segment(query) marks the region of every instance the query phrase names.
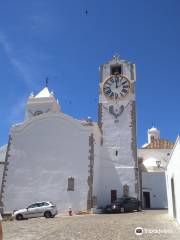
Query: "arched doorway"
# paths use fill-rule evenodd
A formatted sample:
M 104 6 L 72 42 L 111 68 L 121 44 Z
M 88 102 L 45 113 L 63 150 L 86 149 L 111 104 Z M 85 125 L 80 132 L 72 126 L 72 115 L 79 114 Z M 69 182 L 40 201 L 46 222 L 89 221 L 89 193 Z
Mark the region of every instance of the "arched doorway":
M 174 183 L 174 179 L 172 176 L 171 181 L 171 186 L 172 198 L 173 212 L 173 217 L 176 218 L 176 205 L 175 194 Z

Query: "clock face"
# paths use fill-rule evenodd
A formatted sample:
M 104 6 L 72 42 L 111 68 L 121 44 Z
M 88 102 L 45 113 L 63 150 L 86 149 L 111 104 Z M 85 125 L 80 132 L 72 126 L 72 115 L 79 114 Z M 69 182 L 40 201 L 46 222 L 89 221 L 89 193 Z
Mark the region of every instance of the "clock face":
M 113 75 L 106 80 L 103 86 L 103 90 L 105 95 L 113 99 L 119 99 L 123 98 L 128 95 L 131 85 L 129 80 L 125 76 L 118 74 L 120 75 Z

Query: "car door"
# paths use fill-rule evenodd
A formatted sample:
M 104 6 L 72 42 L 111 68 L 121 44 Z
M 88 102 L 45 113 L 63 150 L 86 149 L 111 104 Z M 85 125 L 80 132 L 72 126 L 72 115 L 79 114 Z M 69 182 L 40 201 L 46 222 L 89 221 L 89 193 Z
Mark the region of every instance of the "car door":
M 124 198 L 122 206 L 125 208 L 125 211 L 130 211 L 129 200 L 128 198 Z
M 39 203 L 39 207 L 38 212 L 39 212 L 39 216 L 42 216 L 40 217 L 44 216 L 44 213 L 47 207 L 46 206 L 44 202 L 40 202 L 42 203 Z
M 134 198 L 130 198 L 129 200 L 130 210 L 132 211 L 137 209 L 137 200 Z
M 40 208 L 38 203 L 37 203 L 30 205 L 27 209 L 28 213 L 28 217 L 31 218 L 37 217 L 41 216 L 40 212 L 41 214 Z

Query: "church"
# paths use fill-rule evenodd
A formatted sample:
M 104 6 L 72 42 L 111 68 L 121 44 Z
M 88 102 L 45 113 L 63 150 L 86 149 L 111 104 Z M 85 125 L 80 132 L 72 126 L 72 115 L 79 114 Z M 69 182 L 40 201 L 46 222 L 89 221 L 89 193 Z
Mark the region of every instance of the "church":
M 64 212 L 70 207 L 75 211 L 89 211 L 93 209 L 101 208 L 122 196 L 129 196 L 143 199 L 145 207 L 150 208 L 151 196 L 146 193 L 149 192 L 153 198 L 158 197 L 158 194 L 153 193 L 156 183 L 151 186 L 145 186 L 150 182 L 147 178 L 154 178 L 151 172 L 156 172 L 161 189 L 161 182 L 164 188 L 159 200 L 154 203 L 153 207 L 166 207 L 167 198 L 166 193 L 164 170 L 157 165 L 159 157 L 164 160 L 168 156 L 169 152 L 173 147 L 173 143 L 164 140 L 160 141 L 157 129 L 151 131 L 148 136 L 151 136 L 148 143 L 140 149 L 137 149 L 136 140 L 136 94 L 135 90 L 136 76 L 135 64 L 126 60 L 122 60 L 119 56 L 114 56 L 111 60 L 100 66 L 99 96 L 98 111 L 98 122 L 94 122 L 89 118 L 81 120 L 72 117 L 61 111 L 61 106 L 54 95 L 47 86 L 36 95 L 32 94 L 28 98 L 25 110 L 25 118 L 23 122 L 13 125 L 10 130 L 8 143 L 0 148 L 0 176 L 2 180 L 0 196 L 0 203 L 1 211 L 6 212 L 11 212 L 15 209 L 22 208 L 36 201 L 51 201 L 56 204 L 60 212 Z M 152 158 L 149 156 L 155 153 L 156 167 L 151 169 Z M 162 202 L 163 198 L 163 206 L 157 204 Z M 150 162 L 145 161 L 150 158 Z M 147 175 L 150 171 L 151 175 Z M 147 168 L 146 163 L 149 164 Z

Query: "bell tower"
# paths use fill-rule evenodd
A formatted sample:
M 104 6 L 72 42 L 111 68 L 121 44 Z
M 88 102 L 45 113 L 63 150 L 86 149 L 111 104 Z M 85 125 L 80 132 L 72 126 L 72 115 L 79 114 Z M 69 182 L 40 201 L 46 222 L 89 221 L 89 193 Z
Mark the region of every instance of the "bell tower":
M 102 194 L 102 198 L 107 200 L 102 200 L 102 205 L 114 200 L 118 197 L 127 196 L 139 197 L 139 178 L 137 158 L 136 135 L 136 110 L 135 87 L 136 76 L 135 65 L 128 61 L 122 59 L 116 55 L 108 62 L 100 66 L 100 84 L 99 107 L 99 114 L 98 123 L 102 134 L 101 145 L 101 184 L 104 189 L 103 192 L 107 194 Z
M 47 86 L 41 90 L 38 94 L 34 96 L 33 92 L 29 97 L 28 101 L 27 101 L 25 118 L 28 119 L 30 119 L 39 115 L 47 113 L 59 113 L 60 111 L 60 105 L 58 101 L 58 100 L 55 99 L 53 92 L 49 92 L 49 90 Z

